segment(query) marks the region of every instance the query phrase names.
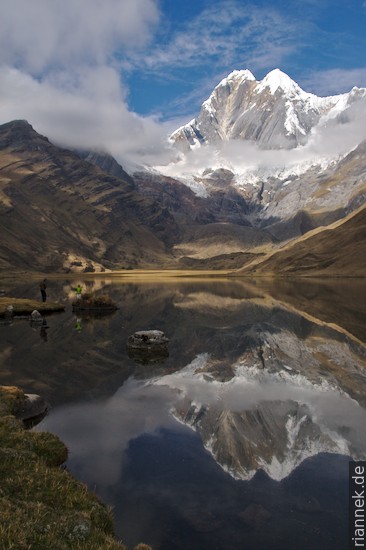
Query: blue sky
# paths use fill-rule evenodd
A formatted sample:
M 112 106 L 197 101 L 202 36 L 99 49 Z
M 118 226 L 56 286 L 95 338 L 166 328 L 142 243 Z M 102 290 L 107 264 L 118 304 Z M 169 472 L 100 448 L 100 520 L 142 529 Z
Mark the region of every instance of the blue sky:
M 0 124 L 16 118 L 25 118 L 39 131 L 55 142 L 69 146 L 97 147 L 107 149 L 118 158 L 148 156 L 153 157 L 162 152 L 168 133 L 198 114 L 200 106 L 218 83 L 234 69 L 250 69 L 258 80 L 277 67 L 284 71 L 304 89 L 323 96 L 349 91 L 353 86 L 366 87 L 366 0 L 183 0 L 0 0 Z
M 136 64 L 127 71 L 126 78 L 129 88 L 128 102 L 132 109 L 143 114 L 157 112 L 163 117 L 193 114 L 219 81 L 234 69 L 250 69 L 257 79 L 262 79 L 271 69 L 278 67 L 288 74 L 304 88 L 319 95 L 327 95 L 348 91 L 353 85 L 366 86 L 366 3 L 359 0 L 309 0 L 273 1 L 259 0 L 251 2 L 232 0 L 213 1 L 205 0 L 178 2 L 171 0 L 163 0 L 160 4 L 161 20 L 146 53 L 135 60 Z

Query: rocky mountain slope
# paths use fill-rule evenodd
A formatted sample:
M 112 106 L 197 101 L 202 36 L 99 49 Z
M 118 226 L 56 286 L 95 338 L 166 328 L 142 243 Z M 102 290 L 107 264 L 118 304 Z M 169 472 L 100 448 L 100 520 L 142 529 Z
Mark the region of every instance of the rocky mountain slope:
M 178 160 L 158 169 L 188 185 L 197 195 L 208 198 L 219 191 L 224 195 L 236 191 L 248 204 L 246 222 L 256 229 L 265 229 L 277 242 L 284 242 L 317 227 L 329 224 L 345 216 L 366 202 L 366 144 L 362 121 L 366 119 L 366 89 L 353 88 L 349 93 L 321 98 L 304 91 L 284 73 L 276 69 L 258 82 L 249 71 L 234 71 L 217 86 L 202 106 L 198 117 L 176 131 L 170 137 L 173 144 L 181 152 Z
M 235 189 L 224 193 L 219 190 L 210 197 L 200 199 L 186 186 L 171 178 L 143 173 L 130 177 L 113 158 L 103 153 L 75 152 L 57 147 L 41 136 L 26 121 L 14 121 L 0 127 L 0 221 L 2 233 L 0 248 L 0 269 L 14 268 L 39 271 L 148 267 L 217 268 L 237 268 L 253 258 L 252 248 L 261 243 L 272 243 L 273 239 L 266 229 L 253 229 L 247 217 L 251 207 Z
M 0 267 L 43 271 L 146 267 L 209 269 L 238 269 L 315 229 L 341 220 L 366 203 L 366 142 L 362 122 L 366 116 L 366 90 L 354 88 L 347 94 L 322 99 L 305 92 L 285 74 L 275 69 L 259 83 L 249 71 L 235 71 L 219 84 L 204 104 L 197 119 L 176 131 L 171 137 L 172 146 L 182 150 L 178 159 L 168 165 L 148 169 L 129 175 L 114 158 L 104 152 L 72 151 L 57 147 L 35 132 L 26 121 L 16 121 L 0 126 L 0 222 L 3 236 L 0 246 Z M 314 260 L 320 262 L 317 273 L 348 275 L 363 273 L 362 261 L 358 260 L 342 267 L 335 255 L 324 272 L 323 249 Z M 312 274 L 311 263 L 302 264 L 299 260 L 291 273 L 300 273 L 300 266 Z M 334 155 L 334 142 L 345 142 L 343 152 Z M 329 148 L 328 155 L 322 156 L 319 151 Z M 348 232 L 350 225 L 345 225 L 343 232 Z
M 132 182 L 107 174 L 70 151 L 53 146 L 45 137 L 38 135 L 26 121 L 14 121 L 0 127 L 0 222 L 2 238 L 0 245 L 0 267 L 4 269 L 17 268 L 36 271 L 65 270 L 79 266 L 84 268 L 92 264 L 96 270 L 111 267 L 132 267 L 138 265 L 154 265 L 168 261 L 169 255 L 164 240 L 169 231 L 176 231 L 176 225 L 172 217 L 154 201 L 140 194 Z

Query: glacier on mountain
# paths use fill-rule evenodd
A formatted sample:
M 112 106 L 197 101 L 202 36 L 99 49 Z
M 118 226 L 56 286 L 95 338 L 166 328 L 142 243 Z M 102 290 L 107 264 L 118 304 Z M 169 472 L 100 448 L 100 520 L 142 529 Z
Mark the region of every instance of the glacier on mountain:
M 289 149 L 305 144 L 311 132 L 323 119 L 328 120 L 335 117 L 346 109 L 353 101 L 365 96 L 366 90 L 354 88 L 350 93 L 326 97 L 320 97 L 304 91 L 287 75 L 278 69 L 269 72 L 262 81 L 257 81 L 249 70 L 234 71 L 218 84 L 208 99 L 203 103 L 198 117 L 178 129 L 170 136 L 170 140 L 184 152 L 200 146 L 233 139 L 248 140 L 258 143 L 263 149 Z
M 158 172 L 182 181 L 198 195 L 204 197 L 210 194 L 210 187 L 205 180 L 205 173 L 221 169 L 230 170 L 234 175 L 232 185 L 240 190 L 257 189 L 265 182 L 273 178 L 282 182 L 311 170 L 324 171 L 333 164 L 340 161 L 366 137 L 366 89 L 354 87 L 349 93 L 325 97 L 320 97 L 302 90 L 299 85 L 279 69 L 275 69 L 266 75 L 261 81 L 257 81 L 249 70 L 234 70 L 217 85 L 207 100 L 203 102 L 199 115 L 172 133 L 169 138 L 171 145 L 177 152 L 174 161 L 155 167 Z

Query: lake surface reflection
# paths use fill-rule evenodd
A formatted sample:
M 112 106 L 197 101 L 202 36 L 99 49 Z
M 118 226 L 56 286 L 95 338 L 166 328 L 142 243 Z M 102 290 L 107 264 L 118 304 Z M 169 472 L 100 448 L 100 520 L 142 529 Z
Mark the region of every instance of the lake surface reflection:
M 261 549 L 343 549 L 347 547 L 348 511 L 348 461 L 366 459 L 366 283 L 360 280 L 329 282 L 305 281 L 300 283 L 233 280 L 177 280 L 135 284 L 109 277 L 87 280 L 89 288 L 110 295 L 121 308 L 114 314 L 98 318 L 72 315 L 70 301 L 76 281 L 49 280 L 49 298 L 65 300 L 67 312 L 48 316 L 46 335 L 23 320 L 15 320 L 11 326 L 0 326 L 0 384 L 15 384 L 30 393 L 41 393 L 51 404 L 50 414 L 35 429 L 56 432 L 70 449 L 67 468 L 114 508 L 116 534 L 130 547 L 143 540 L 156 550 Z M 147 365 L 136 362 L 126 354 L 127 336 L 140 329 L 160 329 L 169 337 L 169 358 Z M 37 283 L 15 282 L 1 284 L 10 296 L 38 297 Z

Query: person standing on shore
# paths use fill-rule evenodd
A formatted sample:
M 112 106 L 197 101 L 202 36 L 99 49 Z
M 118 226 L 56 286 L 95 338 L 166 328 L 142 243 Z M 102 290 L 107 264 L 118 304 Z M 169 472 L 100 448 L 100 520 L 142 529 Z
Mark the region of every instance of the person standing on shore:
M 47 284 L 47 279 L 44 279 L 40 284 L 40 289 L 42 298 L 42 302 L 46 302 L 47 296 L 46 292 Z

